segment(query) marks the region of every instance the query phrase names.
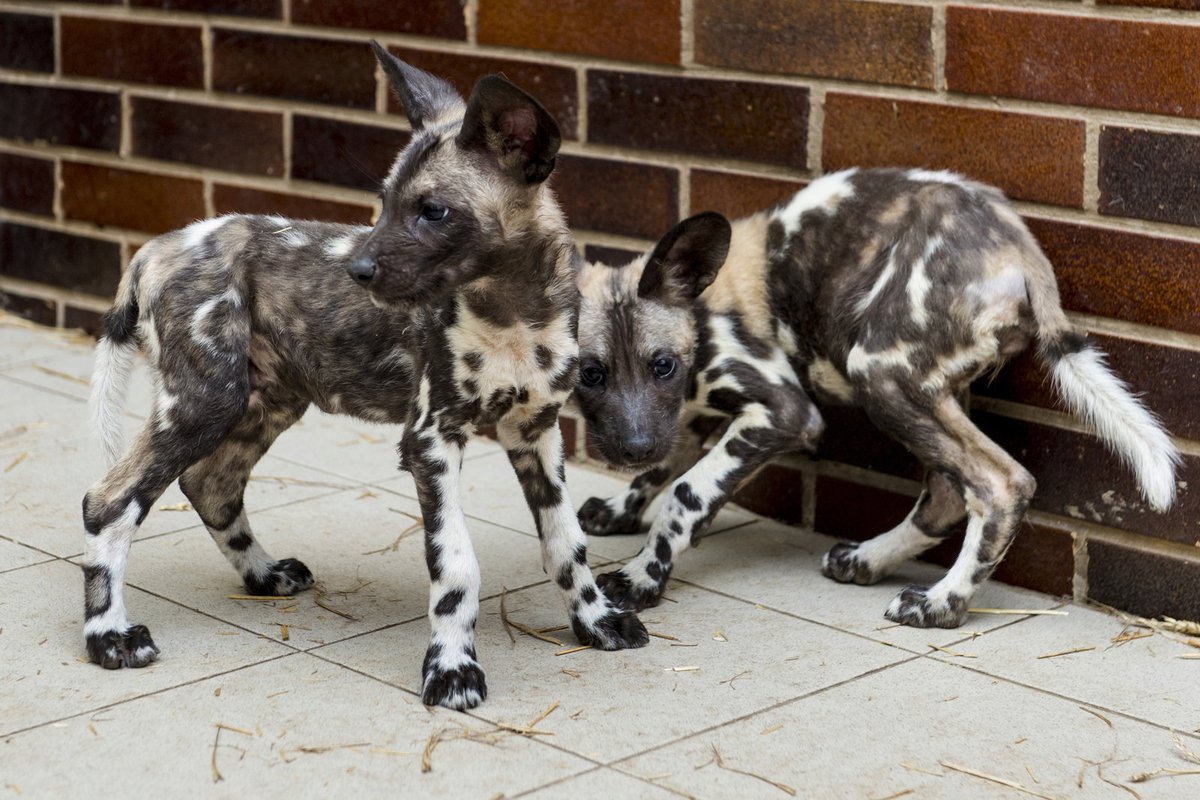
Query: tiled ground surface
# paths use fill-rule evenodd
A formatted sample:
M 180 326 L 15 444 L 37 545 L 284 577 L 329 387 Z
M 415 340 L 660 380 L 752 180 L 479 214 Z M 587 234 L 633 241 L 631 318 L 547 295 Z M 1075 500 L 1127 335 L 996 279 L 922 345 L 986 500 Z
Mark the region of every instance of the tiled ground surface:
M 666 603 L 641 615 L 656 637 L 640 652 L 556 654 L 575 642 L 568 631 L 552 632 L 564 647 L 505 631 L 499 613 L 502 590 L 509 617 L 538 629 L 562 625 L 566 614 L 539 566 L 537 541 L 504 456 L 492 443 L 473 441 L 466 469 L 466 504 L 484 577 L 478 648 L 489 680 L 490 699 L 470 715 L 423 707 L 416 693 L 425 640 L 426 583 L 411 482 L 394 468 L 394 430 L 313 414 L 284 436 L 259 467 L 248 497 L 258 535 L 275 555 L 301 557 L 317 574 L 328 610 L 315 604 L 316 593 L 268 604 L 229 599 L 241 586 L 190 511 L 166 510 L 184 500 L 176 489 L 163 496 L 133 545 L 128 602 L 136 620 L 149 625 L 164 654 L 146 670 L 107 672 L 83 662 L 78 500 L 101 470 L 84 421 L 90 350 L 84 342 L 0 320 L 0 798 L 147 794 L 231 797 L 330 796 L 608 798 L 960 798 L 993 797 L 1099 798 L 1200 797 L 1200 775 L 1165 775 L 1131 783 L 1132 776 L 1158 770 L 1199 770 L 1175 744 L 1200 752 L 1200 662 L 1180 658 L 1198 651 L 1159 635 L 1113 645 L 1124 625 L 1104 613 L 992 583 L 975 601 L 977 606 L 1066 611 L 1066 616 L 973 616 L 956 632 L 889 627 L 881 612 L 904 583 L 930 580 L 938 570 L 915 563 L 884 585 L 866 588 L 831 584 L 815 568 L 832 540 L 728 508 L 717 520 L 714 534 L 680 564 Z M 575 501 L 617 489 L 618 479 L 572 466 L 568 477 Z M 593 540 L 592 563 L 599 567 L 637 552 L 638 536 Z M 135 381 L 129 425 L 149 406 L 145 376 Z M 530 737 L 502 727 L 528 725 L 553 706 Z

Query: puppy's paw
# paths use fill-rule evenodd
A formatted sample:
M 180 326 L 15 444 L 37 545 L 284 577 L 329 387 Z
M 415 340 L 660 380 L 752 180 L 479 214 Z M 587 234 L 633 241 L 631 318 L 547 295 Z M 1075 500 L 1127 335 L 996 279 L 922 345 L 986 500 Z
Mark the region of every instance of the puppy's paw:
M 434 663 L 426 666 L 423 683 L 422 700 L 425 705 L 432 706 L 436 705 L 458 710 L 467 710 L 478 706 L 488 696 L 484 672 L 476 661 L 470 660 L 451 669 L 441 668 Z
M 638 611 L 655 606 L 659 603 L 666 582 L 638 583 L 622 570 L 597 575 L 596 581 L 603 594 L 614 606 L 631 611 Z
M 273 563 L 267 575 L 260 577 L 253 574 L 243 575 L 245 587 L 250 594 L 262 596 L 286 596 L 311 588 L 314 583 L 313 575 L 306 565 L 294 558 L 286 558 Z
M 821 567 L 821 571 L 824 576 L 841 583 L 853 583 L 861 585 L 875 584 L 885 576 L 880 573 L 876 573 L 859 553 L 860 544 L 854 543 L 839 543 L 823 556 Z
M 157 658 L 160 651 L 153 641 L 147 628 L 142 625 L 133 625 L 126 632 L 111 631 L 87 636 L 86 643 L 89 659 L 107 669 L 119 669 L 123 667 L 140 668 L 146 666 Z
M 928 588 L 917 586 L 908 586 L 892 601 L 884 616 L 891 621 L 915 627 L 926 628 L 932 627 L 953 628 L 961 626 L 968 615 L 966 598 L 951 594 L 940 597 L 931 596 Z
M 649 640 L 649 635 L 643 624 L 633 612 L 619 609 L 610 609 L 602 616 L 587 626 L 579 617 L 572 617 L 572 628 L 581 642 L 602 650 L 636 649 L 645 646 Z
M 581 507 L 577 515 L 582 528 L 586 533 L 597 536 L 619 535 L 639 533 L 640 528 L 640 519 L 638 515 L 626 512 L 618 513 L 614 511 L 609 500 L 594 497 L 587 500 Z

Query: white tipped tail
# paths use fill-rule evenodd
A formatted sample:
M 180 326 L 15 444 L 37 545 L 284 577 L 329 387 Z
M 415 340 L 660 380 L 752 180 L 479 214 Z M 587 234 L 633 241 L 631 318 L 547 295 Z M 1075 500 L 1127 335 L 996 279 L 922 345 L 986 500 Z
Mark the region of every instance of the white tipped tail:
M 1127 463 L 1137 479 L 1143 496 L 1153 509 L 1163 512 L 1174 503 L 1176 492 L 1176 469 L 1181 459 L 1178 451 L 1160 422 L 1130 391 L 1127 385 L 1108 369 L 1103 353 L 1086 345 L 1077 351 L 1064 353 L 1051 361 L 1052 374 L 1058 392 L 1073 413 L 1078 416 Z
M 124 403 L 137 344 L 132 340 L 122 344 L 114 344 L 107 336 L 97 342 L 94 371 L 92 376 L 89 406 L 93 428 L 99 437 L 107 467 L 113 466 L 124 452 L 122 424 Z

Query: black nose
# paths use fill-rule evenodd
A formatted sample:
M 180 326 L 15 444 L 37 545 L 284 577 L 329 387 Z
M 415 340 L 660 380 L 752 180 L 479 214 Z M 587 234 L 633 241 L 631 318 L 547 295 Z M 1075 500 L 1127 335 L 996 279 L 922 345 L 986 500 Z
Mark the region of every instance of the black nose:
M 647 433 L 641 432 L 635 432 L 626 436 L 622 443 L 622 453 L 627 462 L 638 463 L 645 461 L 653 452 L 655 442 L 653 437 Z
M 368 257 L 360 255 L 351 260 L 346 269 L 347 273 L 359 284 L 365 286 L 370 282 L 376 271 L 375 262 Z

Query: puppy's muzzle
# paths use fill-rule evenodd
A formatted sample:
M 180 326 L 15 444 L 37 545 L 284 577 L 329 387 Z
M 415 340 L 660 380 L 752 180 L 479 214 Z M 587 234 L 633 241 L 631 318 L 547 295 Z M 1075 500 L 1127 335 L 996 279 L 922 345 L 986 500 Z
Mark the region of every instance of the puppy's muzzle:
M 349 262 L 346 268 L 347 273 L 357 283 L 362 286 L 367 286 L 376 274 L 376 266 L 374 260 L 364 255 L 359 255 Z

